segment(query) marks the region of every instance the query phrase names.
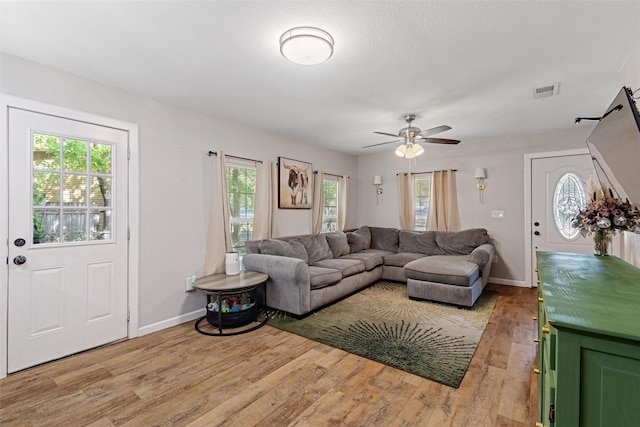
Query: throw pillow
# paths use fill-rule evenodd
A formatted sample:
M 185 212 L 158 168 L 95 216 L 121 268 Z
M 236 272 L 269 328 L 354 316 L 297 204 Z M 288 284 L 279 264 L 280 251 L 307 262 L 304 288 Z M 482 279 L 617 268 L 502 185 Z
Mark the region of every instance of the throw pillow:
M 482 228 L 477 228 L 473 229 L 469 229 L 456 232 L 436 232 L 436 244 L 448 254 L 460 254 L 465 255 L 469 254 L 477 247 L 489 241 L 489 237 L 486 229 Z
M 345 234 L 347 234 L 348 242 L 350 249 L 350 253 L 358 252 L 362 251 L 368 248 L 367 241 L 366 237 L 361 235 L 354 232 L 349 232 Z
M 341 256 L 346 255 L 350 253 L 350 248 L 347 236 L 343 231 L 338 231 L 326 234 L 326 238 L 329 246 L 334 258 L 338 258 Z
M 298 258 L 308 263 L 308 257 L 306 249 L 300 242 L 294 241 L 289 242 L 276 239 L 265 239 L 260 242 L 260 252 L 264 254 L 283 256 L 295 258 Z
M 369 227 L 371 238 L 370 248 L 397 253 L 399 245 L 399 234 L 398 230 L 394 228 L 378 227 Z
M 307 235 L 298 237 L 290 240 L 293 242 L 300 242 L 306 250 L 309 265 L 321 260 L 332 258 L 333 256 L 332 252 L 328 244 L 325 236 L 321 234 L 315 234 L 311 235 Z
M 436 243 L 435 239 L 436 235 L 434 231 L 427 231 L 423 232 L 419 231 L 401 230 L 399 233 L 399 253 L 419 253 L 427 255 L 442 255 L 447 253 L 440 249 Z

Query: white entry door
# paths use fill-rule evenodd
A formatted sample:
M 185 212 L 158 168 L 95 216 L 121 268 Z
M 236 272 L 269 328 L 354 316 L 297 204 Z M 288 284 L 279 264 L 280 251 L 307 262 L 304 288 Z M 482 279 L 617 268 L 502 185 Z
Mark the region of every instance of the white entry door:
M 571 223 L 577 213 L 589 200 L 589 183 L 591 179 L 595 179 L 595 170 L 590 156 L 586 154 L 532 159 L 531 180 L 531 229 L 533 234 L 531 239 L 532 249 L 532 284 L 536 283 L 537 278 L 534 270 L 536 265 L 536 251 L 547 251 L 581 253 L 593 253 L 593 239 L 581 237 L 578 229 L 572 228 Z
M 14 108 L 9 108 L 9 204 L 8 349 L 8 373 L 124 338 L 127 334 L 127 265 L 128 253 L 127 194 L 128 176 L 127 159 L 128 135 L 126 131 Z

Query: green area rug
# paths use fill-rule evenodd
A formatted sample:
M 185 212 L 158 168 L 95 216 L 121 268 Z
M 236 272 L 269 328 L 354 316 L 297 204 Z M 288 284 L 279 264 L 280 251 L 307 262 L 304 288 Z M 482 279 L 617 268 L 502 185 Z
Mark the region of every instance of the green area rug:
M 459 387 L 494 307 L 499 293 L 485 290 L 472 309 L 459 309 L 455 306 L 430 302 L 409 300 L 406 294 L 406 285 L 382 281 L 347 298 L 309 315 L 300 320 L 280 311 L 269 310 L 269 325 L 346 351 L 452 387 Z

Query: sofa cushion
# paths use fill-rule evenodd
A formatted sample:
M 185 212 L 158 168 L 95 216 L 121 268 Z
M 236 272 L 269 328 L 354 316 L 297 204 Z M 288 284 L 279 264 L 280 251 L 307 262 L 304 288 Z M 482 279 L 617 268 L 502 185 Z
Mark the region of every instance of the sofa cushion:
M 383 265 L 383 259 L 382 254 L 374 253 L 367 250 L 359 252 L 348 254 L 341 257 L 340 259 L 347 259 L 358 260 L 362 262 L 366 271 L 370 271 L 378 266 Z
M 426 257 L 407 263 L 404 267 L 404 275 L 409 279 L 433 282 L 461 286 L 471 286 L 479 277 L 480 272 L 478 267 L 475 263 L 467 262 L 467 256 L 439 255 Z
M 294 240 L 290 241 L 286 241 L 275 239 L 265 239 L 260 242 L 260 253 L 265 254 L 283 256 L 301 259 L 308 263 L 308 256 L 305 247 L 299 242 Z
M 297 237 L 290 240 L 300 242 L 304 247 L 307 253 L 309 265 L 314 263 L 314 262 L 333 257 L 333 255 L 324 234 L 311 234 Z
M 363 262 L 359 260 L 351 259 L 346 259 L 343 258 L 339 259 L 325 259 L 317 262 L 312 265 L 314 266 L 335 269 L 340 271 L 343 278 L 351 276 L 362 272 L 365 270 L 365 266 Z
M 474 229 L 469 229 L 456 232 L 444 232 L 438 231 L 435 238 L 437 245 L 448 254 L 455 254 L 468 255 L 477 247 L 489 241 L 489 237 L 486 229 L 482 228 L 476 228 Z
M 436 242 L 436 233 L 432 231 L 421 231 L 401 230 L 399 233 L 399 247 L 398 252 L 421 253 L 427 255 L 442 255 L 448 253 L 439 248 Z
M 346 232 L 351 253 L 361 251 L 370 247 L 371 240 L 371 236 L 370 231 L 368 226 L 361 226 L 358 230 L 351 232 Z
M 328 268 L 313 266 L 309 266 L 310 284 L 310 289 L 318 289 L 334 285 L 342 280 L 342 273 L 338 270 Z
M 396 228 L 380 227 L 369 227 L 371 237 L 370 248 L 382 250 L 397 253 L 399 245 L 399 232 Z
M 326 236 L 327 241 L 334 258 L 338 258 L 342 256 L 350 253 L 350 248 L 347 236 L 343 231 L 335 231 L 337 232 L 327 233 Z
M 417 253 L 413 253 L 399 252 L 401 253 L 385 255 L 383 257 L 384 265 L 389 266 L 403 267 L 409 262 L 425 257 L 424 254 Z

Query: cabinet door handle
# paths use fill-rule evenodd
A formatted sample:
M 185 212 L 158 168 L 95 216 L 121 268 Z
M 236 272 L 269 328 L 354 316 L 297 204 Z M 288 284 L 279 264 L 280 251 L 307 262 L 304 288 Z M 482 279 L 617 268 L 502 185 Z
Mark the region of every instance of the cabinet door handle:
M 544 302 L 544 299 L 542 297 L 538 297 L 538 302 Z
M 533 320 L 536 321 L 538 319 L 537 316 L 533 316 Z
M 534 343 L 539 343 L 539 339 L 537 338 L 535 338 L 533 339 Z
M 542 333 L 547 334 L 551 333 L 550 332 L 550 331 L 549 327 L 543 326 L 542 329 Z
M 533 371 L 535 374 L 539 374 L 540 372 L 540 370 L 536 368 L 534 368 Z
M 538 427 L 545 427 L 543 423 L 539 422 L 536 422 L 535 426 Z

